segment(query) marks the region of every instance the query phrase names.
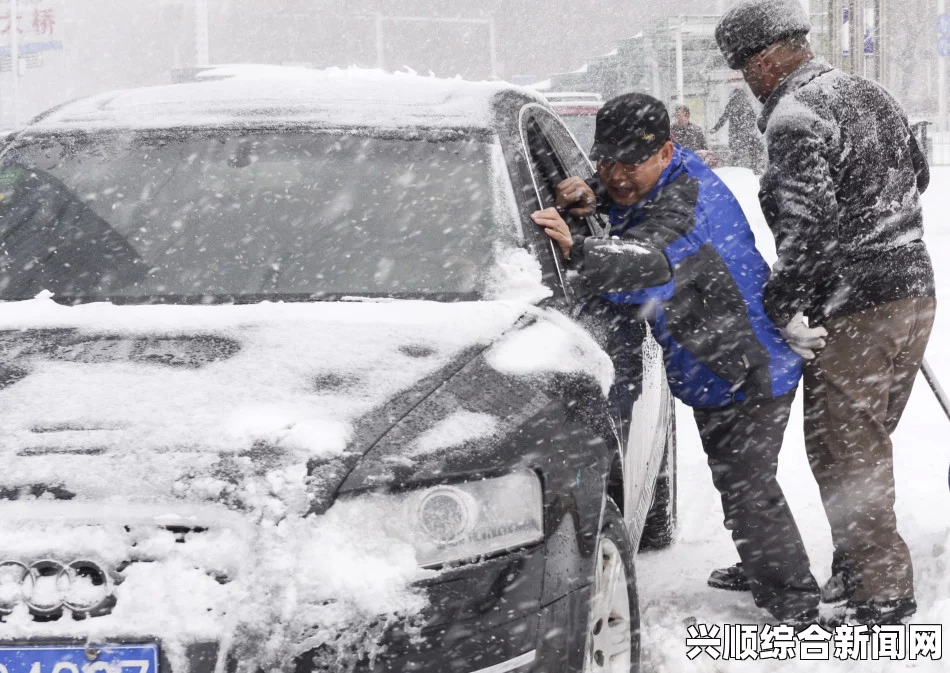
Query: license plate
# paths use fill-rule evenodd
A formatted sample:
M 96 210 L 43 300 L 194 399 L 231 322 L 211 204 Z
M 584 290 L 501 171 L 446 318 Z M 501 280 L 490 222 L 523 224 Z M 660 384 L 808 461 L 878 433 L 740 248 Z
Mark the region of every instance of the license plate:
M 106 646 L 93 648 L 62 646 L 26 646 L 14 647 L 0 646 L 0 673 L 159 673 L 158 666 L 159 653 L 157 645 L 118 646 Z

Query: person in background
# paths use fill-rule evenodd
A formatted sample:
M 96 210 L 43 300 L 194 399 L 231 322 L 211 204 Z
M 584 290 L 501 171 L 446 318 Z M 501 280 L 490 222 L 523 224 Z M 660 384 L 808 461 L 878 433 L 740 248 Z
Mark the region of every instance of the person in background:
M 757 173 L 761 172 L 763 160 L 763 143 L 757 127 L 757 114 L 746 92 L 741 88 L 736 88 L 732 92 L 725 108 L 720 118 L 712 128 L 710 133 L 716 133 L 728 123 L 728 146 L 730 150 L 732 164 L 752 170 Z
M 569 266 L 586 279 L 605 277 L 623 267 L 637 268 L 638 251 L 647 248 L 662 252 L 673 279 L 658 287 L 631 291 L 620 289 L 590 299 L 607 303 L 620 329 L 645 317 L 663 351 L 670 390 L 693 410 L 715 487 L 720 492 L 726 529 L 730 529 L 756 604 L 784 624 L 803 626 L 818 620 L 819 586 L 812 574 L 801 536 L 776 477 L 779 454 L 801 370 L 801 358 L 791 349 L 762 309 L 762 293 L 770 269 L 756 248 L 753 233 L 741 207 L 726 185 L 691 151 L 672 142 L 669 115 L 660 100 L 636 92 L 610 99 L 598 112 L 591 158 L 597 162 L 597 186 L 575 176 L 556 186 L 556 207 L 536 212 L 531 217 L 558 245 Z M 610 239 L 573 234 L 557 209 L 579 216 L 590 215 L 599 206 L 609 210 Z M 622 358 L 613 357 L 618 368 L 623 368 Z
M 716 28 L 716 40 L 730 68 L 740 70 L 752 93 L 765 104 L 758 125 L 766 137 L 768 165 L 761 182 L 760 200 L 767 222 L 775 237 L 778 258 L 765 288 L 764 309 L 795 346 L 795 333 L 826 337 L 826 343 L 804 367 L 805 446 L 831 528 L 834 550 L 832 575 L 823 593 L 826 602 L 847 602 L 828 623 L 852 621 L 862 624 L 898 624 L 917 610 L 911 554 L 897 529 L 892 433 L 896 429 L 916 379 L 933 326 L 936 303 L 933 266 L 924 239 L 920 195 L 929 185 L 929 169 L 901 107 L 879 83 L 839 71 L 814 55 L 808 41 L 810 19 L 798 0 L 742 0 L 727 11 Z
M 675 108 L 674 115 L 674 122 L 671 127 L 671 135 L 673 142 L 693 151 L 708 150 L 704 129 L 701 127 L 690 122 L 690 108 L 684 105 L 680 105 Z

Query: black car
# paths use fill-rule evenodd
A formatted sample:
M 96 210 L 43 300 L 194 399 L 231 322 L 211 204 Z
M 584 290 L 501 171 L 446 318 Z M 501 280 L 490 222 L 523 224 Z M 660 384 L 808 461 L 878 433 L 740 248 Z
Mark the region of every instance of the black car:
M 115 92 L 54 108 L 11 137 L 0 156 L 0 619 L 0 673 L 292 671 L 638 671 L 639 619 L 634 571 L 635 549 L 669 544 L 675 519 L 673 414 L 660 350 L 642 321 L 626 320 L 617 380 L 607 353 L 617 336 L 595 296 L 582 296 L 548 240 L 528 219 L 532 210 L 551 204 L 553 185 L 563 177 L 591 172 L 585 156 L 542 98 L 506 85 L 352 71 L 255 68 L 214 72 L 209 81 Z M 601 221 L 573 223 L 603 233 Z

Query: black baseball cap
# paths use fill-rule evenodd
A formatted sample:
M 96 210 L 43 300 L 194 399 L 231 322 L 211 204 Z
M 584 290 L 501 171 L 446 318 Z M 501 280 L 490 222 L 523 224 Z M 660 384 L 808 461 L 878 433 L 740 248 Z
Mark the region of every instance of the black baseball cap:
M 649 95 L 631 92 L 608 100 L 597 113 L 594 143 L 589 156 L 593 161 L 610 160 L 628 164 L 638 164 L 650 158 L 671 138 L 669 113 L 663 103 Z

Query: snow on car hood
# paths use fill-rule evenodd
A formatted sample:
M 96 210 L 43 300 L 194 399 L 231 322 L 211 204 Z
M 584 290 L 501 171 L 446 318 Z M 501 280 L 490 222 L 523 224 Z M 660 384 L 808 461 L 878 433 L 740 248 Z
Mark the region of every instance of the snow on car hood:
M 336 469 L 358 457 L 367 422 L 384 434 L 397 414 L 377 412 L 394 398 L 406 397 L 405 410 L 482 344 L 490 366 L 510 376 L 531 378 L 546 373 L 581 370 L 609 386 L 610 363 L 585 332 L 557 312 L 514 301 L 455 303 L 384 301 L 226 306 L 62 306 L 45 297 L 0 305 L 0 547 L 0 560 L 91 559 L 119 574 L 112 613 L 80 620 L 33 621 L 23 604 L 4 620 L 10 638 L 158 639 L 177 671 L 191 643 L 219 642 L 247 672 L 293 670 L 294 655 L 318 650 L 331 668 L 355 654 L 373 656 L 388 626 L 417 629 L 427 596 L 417 582 L 438 572 L 420 568 L 413 545 L 391 529 L 393 512 L 387 498 L 349 497 L 333 501 L 319 516 L 309 515 L 314 478 L 333 490 L 348 472 Z M 406 452 L 439 452 L 494 431 L 505 420 L 460 409 L 436 425 Z
M 273 526 L 254 526 L 244 517 L 217 506 L 131 506 L 108 508 L 89 503 L 25 500 L 0 503 L 0 560 L 29 564 L 43 558 L 65 563 L 78 559 L 93 561 L 110 572 L 115 603 L 109 613 L 76 620 L 67 614 L 49 621 L 35 621 L 23 602 L 2 620 L 4 639 L 51 641 L 65 638 L 91 642 L 149 642 L 157 639 L 174 670 L 188 670 L 187 649 L 195 643 L 216 643 L 238 663 L 238 673 L 293 670 L 294 656 L 317 647 L 331 669 L 377 648 L 386 629 L 390 624 L 410 625 L 426 604 L 425 593 L 412 584 L 437 573 L 419 568 L 412 545 L 387 533 L 386 521 L 393 513 L 376 499 L 351 499 L 338 502 L 321 516 L 289 516 Z M 9 600 L 10 584 L 1 587 Z
M 330 463 L 346 451 L 356 420 L 449 363 L 469 347 L 494 341 L 527 310 L 524 304 L 504 302 L 461 302 L 389 301 L 217 306 L 117 306 L 105 303 L 65 307 L 43 297 L 0 305 L 0 344 L 3 368 L 0 384 L 0 459 L 6 467 L 0 478 L 0 488 L 61 488 L 79 500 L 121 503 L 227 499 L 229 489 L 246 485 L 249 476 L 261 477 L 254 493 L 243 493 L 242 509 L 268 510 L 275 520 L 289 510 L 306 511 L 307 463 Z

